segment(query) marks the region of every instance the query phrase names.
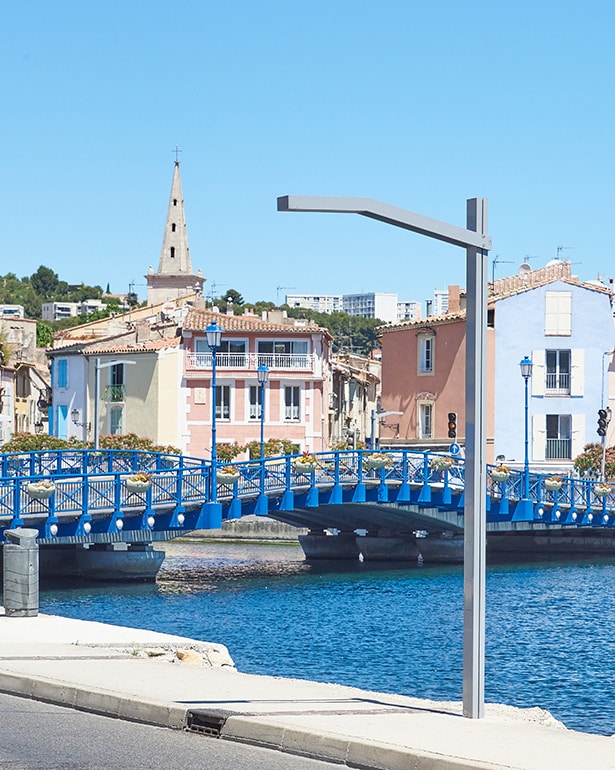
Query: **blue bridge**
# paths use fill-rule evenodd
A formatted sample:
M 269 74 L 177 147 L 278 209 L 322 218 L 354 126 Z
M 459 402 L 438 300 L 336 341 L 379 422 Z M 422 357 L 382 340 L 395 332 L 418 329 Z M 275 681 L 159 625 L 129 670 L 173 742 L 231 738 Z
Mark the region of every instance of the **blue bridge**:
M 408 558 L 418 554 L 440 560 L 460 560 L 463 525 L 464 489 L 464 460 L 452 461 L 445 455 L 407 450 L 382 451 L 376 455 L 366 451 L 334 451 L 314 454 L 315 462 L 307 465 L 296 455 L 218 465 L 215 474 L 209 461 L 177 455 L 131 451 L 63 450 L 0 455 L 0 531 L 22 527 L 38 529 L 38 545 L 60 548 L 79 545 L 95 550 L 110 544 L 127 543 L 133 550 L 198 529 L 220 529 L 224 520 L 238 519 L 247 514 L 266 516 L 310 531 L 301 541 L 308 558 L 392 558 L 400 551 Z M 522 499 L 523 473 L 512 469 L 504 479 L 488 466 L 487 524 L 488 547 L 497 542 L 499 550 L 515 550 L 540 543 L 553 552 L 573 551 L 609 552 L 615 542 L 615 494 L 592 480 L 530 473 L 528 501 Z

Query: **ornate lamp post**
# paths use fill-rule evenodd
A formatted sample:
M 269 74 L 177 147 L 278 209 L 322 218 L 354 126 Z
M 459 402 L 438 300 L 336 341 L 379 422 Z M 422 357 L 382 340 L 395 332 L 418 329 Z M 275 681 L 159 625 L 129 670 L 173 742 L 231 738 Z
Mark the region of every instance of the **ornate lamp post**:
M 265 411 L 265 385 L 267 384 L 269 376 L 269 369 L 266 365 L 262 364 L 257 367 L 257 377 L 260 388 L 260 459 L 264 460 L 264 433 Z
M 217 456 L 216 433 L 217 401 L 216 378 L 217 352 L 220 346 L 223 329 L 215 323 L 211 323 L 206 329 L 206 334 L 207 342 L 212 354 L 212 374 L 211 387 L 212 409 L 212 435 L 211 458 L 211 502 L 215 503 L 217 500 L 217 485 L 216 478 Z
M 529 413 L 528 390 L 529 379 L 531 378 L 533 364 L 530 357 L 526 356 L 519 362 L 521 374 L 524 380 L 525 401 L 524 438 L 524 465 L 523 488 L 523 501 L 526 506 L 530 504 L 529 497 L 529 454 L 528 450 L 529 442 L 528 436 L 529 432 Z

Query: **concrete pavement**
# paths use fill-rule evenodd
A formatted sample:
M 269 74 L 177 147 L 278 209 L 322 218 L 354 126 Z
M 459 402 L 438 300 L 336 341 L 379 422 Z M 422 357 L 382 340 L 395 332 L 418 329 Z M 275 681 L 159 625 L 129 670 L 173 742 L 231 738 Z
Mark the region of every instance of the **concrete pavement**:
M 471 768 L 529 770 L 580 770 L 615 770 L 615 738 L 568 731 L 543 710 L 487 705 L 485 719 L 471 720 L 461 717 L 461 705 L 365 691 L 350 687 L 239 673 L 224 646 L 148 631 L 44 615 L 26 618 L 0 616 L 0 691 L 130 720 L 181 729 L 186 727 L 223 739 L 244 742 L 357 767 L 384 770 L 458 770 Z

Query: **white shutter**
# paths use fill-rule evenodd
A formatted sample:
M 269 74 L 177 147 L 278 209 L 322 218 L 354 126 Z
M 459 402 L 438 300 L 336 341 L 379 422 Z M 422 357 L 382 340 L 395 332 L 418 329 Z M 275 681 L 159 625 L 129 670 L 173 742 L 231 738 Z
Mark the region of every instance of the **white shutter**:
M 571 352 L 571 373 L 570 396 L 584 396 L 584 349 L 573 349 Z
M 578 455 L 582 453 L 584 447 L 587 442 L 585 434 L 585 414 L 573 414 L 571 417 L 572 441 L 572 459 L 574 460 Z
M 532 396 L 545 396 L 546 368 L 546 354 L 544 349 L 541 350 L 533 350 L 531 357 L 533 365 L 532 369 L 531 386 L 531 392 Z
M 532 431 L 531 444 L 529 454 L 532 461 L 536 462 L 545 460 L 546 448 L 546 419 L 545 415 L 534 415 L 532 418 Z

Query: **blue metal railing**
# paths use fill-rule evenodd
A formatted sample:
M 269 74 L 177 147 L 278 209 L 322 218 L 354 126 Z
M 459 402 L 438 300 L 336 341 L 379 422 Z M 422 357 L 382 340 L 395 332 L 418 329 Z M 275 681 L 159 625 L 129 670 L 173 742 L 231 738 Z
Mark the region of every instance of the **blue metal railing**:
M 212 469 L 210 461 L 172 454 L 119 450 L 61 450 L 0 455 L 0 532 L 18 526 L 38 526 L 42 538 L 108 536 L 137 531 L 166 533 L 205 527 L 213 522 L 206 517 Z M 464 461 L 456 460 L 446 467 L 446 455 L 405 449 L 381 451 L 384 467 L 372 467 L 372 452 L 360 450 L 317 452 L 313 469 L 296 469 L 297 456 L 284 456 L 225 464 L 237 472 L 236 480 L 217 479 L 217 496 L 227 518 L 241 516 L 245 506 L 256 504 L 255 512 L 266 515 L 269 510 L 293 510 L 296 495 L 305 507 L 371 500 L 434 507 L 463 513 Z M 610 488 L 603 497 L 596 493 L 597 481 L 562 476 L 556 484 L 548 474 L 530 473 L 531 521 L 550 524 L 615 526 L 615 496 Z M 487 485 L 487 521 L 515 521 L 515 508 L 523 493 L 523 470 L 511 470 L 504 481 L 494 480 L 489 466 Z M 45 478 L 54 484 L 54 493 L 46 500 L 33 497 L 28 485 Z M 134 493 L 125 484 L 130 475 L 141 471 L 151 476 L 149 488 Z

